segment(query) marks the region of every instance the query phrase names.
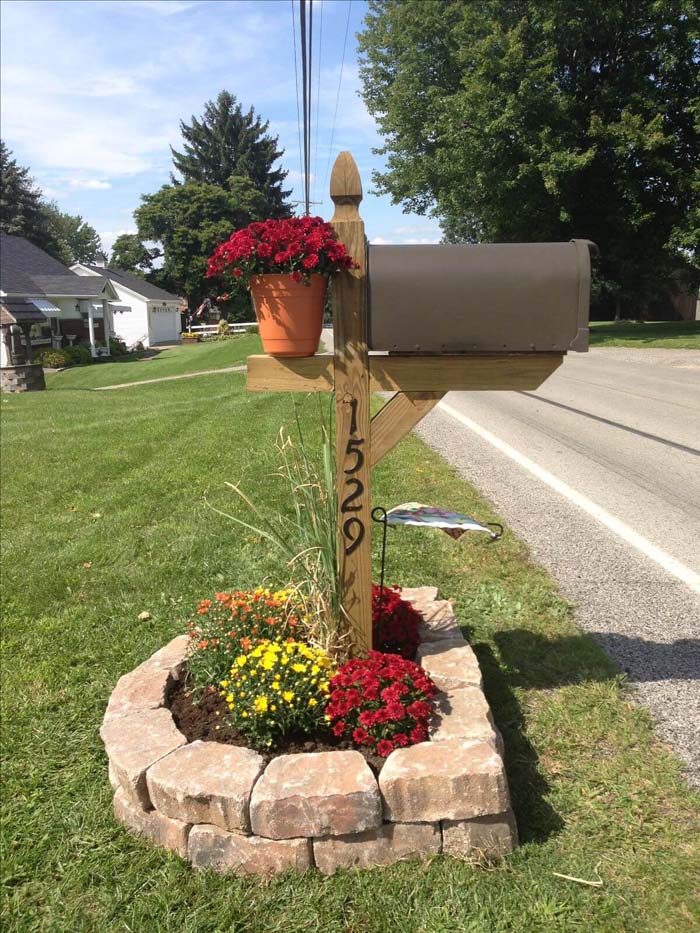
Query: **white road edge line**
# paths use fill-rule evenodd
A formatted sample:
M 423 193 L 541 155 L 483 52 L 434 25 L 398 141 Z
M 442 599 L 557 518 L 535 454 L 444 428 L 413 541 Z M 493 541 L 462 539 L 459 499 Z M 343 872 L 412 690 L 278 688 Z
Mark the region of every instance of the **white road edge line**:
M 438 402 L 438 408 L 483 439 L 558 493 L 590 515 L 627 543 L 688 586 L 695 592 L 700 593 L 700 575 L 638 533 L 593 501 L 568 485 L 477 423 L 446 403 Z

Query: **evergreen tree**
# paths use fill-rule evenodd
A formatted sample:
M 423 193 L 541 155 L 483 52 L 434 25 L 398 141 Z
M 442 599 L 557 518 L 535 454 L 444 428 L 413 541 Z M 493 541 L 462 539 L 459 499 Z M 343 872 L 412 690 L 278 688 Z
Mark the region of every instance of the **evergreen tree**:
M 233 179 L 248 179 L 263 196 L 265 201 L 264 218 L 288 217 L 292 211 L 285 202 L 291 192 L 282 188 L 287 173 L 280 169 L 273 169 L 273 165 L 284 153 L 277 148 L 278 138 L 268 135 L 269 122 L 262 123 L 252 107 L 245 114 L 235 96 L 223 90 L 214 101 L 206 102 L 203 118 L 192 117 L 191 125 L 181 121 L 180 125 L 185 147 L 181 153 L 171 147 L 175 167 L 183 181 L 201 183 L 231 189 Z
M 49 216 L 42 198 L 41 191 L 36 188 L 27 168 L 19 166 L 2 140 L 0 140 L 0 229 L 5 233 L 26 238 L 35 245 L 43 249 L 55 258 L 63 262 L 68 258 L 65 249 L 51 226 Z
M 591 238 L 603 253 L 597 268 L 597 285 L 609 308 L 637 314 L 682 269 L 697 277 L 700 264 L 700 25 L 697 0 L 478 0 L 448 3 L 434 0 L 371 0 L 363 34 L 359 37 L 364 98 L 385 138 L 386 169 L 375 176 L 379 189 L 410 209 L 438 216 L 449 241 L 525 241 Z

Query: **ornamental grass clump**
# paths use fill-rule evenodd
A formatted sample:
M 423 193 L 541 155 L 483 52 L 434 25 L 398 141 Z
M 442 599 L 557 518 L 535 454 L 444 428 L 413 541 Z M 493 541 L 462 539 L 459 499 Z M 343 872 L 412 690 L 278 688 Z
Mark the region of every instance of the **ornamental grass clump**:
M 192 686 L 200 690 L 217 683 L 227 674 L 233 659 L 259 642 L 273 638 L 280 640 L 297 638 L 303 629 L 304 619 L 303 610 L 292 587 L 275 591 L 259 588 L 252 592 L 237 591 L 216 593 L 213 599 L 203 599 L 198 604 L 195 618 L 188 621 L 188 634 L 191 640 L 188 661 L 188 668 Z
M 251 650 L 237 655 L 233 661 L 228 676 L 220 681 L 221 694 L 228 707 L 228 724 L 247 738 L 252 747 L 263 750 L 271 747 L 285 737 L 302 737 L 315 736 L 327 726 L 325 717 L 330 677 L 335 673 L 331 659 L 323 650 L 311 647 L 299 641 L 270 640 L 262 642 Z
M 285 563 L 287 576 L 295 590 L 295 595 L 304 608 L 304 638 L 336 659 L 346 657 L 349 649 L 349 631 L 342 605 L 337 556 L 337 497 L 335 488 L 333 443 L 321 409 L 320 414 L 320 454 L 316 459 L 307 444 L 297 415 L 298 440 L 293 440 L 284 429 L 280 430 L 276 447 L 279 464 L 276 474 L 282 481 L 288 501 L 288 511 L 281 512 L 255 502 L 237 485 L 226 483 L 245 504 L 251 516 L 250 521 L 210 506 L 216 512 L 246 529 L 257 533 L 276 550 Z
M 423 669 L 413 662 L 397 656 L 371 651 L 368 658 L 352 659 L 341 667 L 331 679 L 329 700 L 326 711 L 334 736 L 352 740 L 355 745 L 366 748 L 382 757 L 386 757 L 396 748 L 405 747 L 425 741 L 428 736 L 428 721 L 433 709 L 431 701 L 437 691 L 436 686 Z

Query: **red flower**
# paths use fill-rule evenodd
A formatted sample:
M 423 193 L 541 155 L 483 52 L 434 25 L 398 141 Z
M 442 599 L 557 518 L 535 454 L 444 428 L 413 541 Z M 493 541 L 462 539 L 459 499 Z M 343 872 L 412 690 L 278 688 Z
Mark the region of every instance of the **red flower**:
M 215 248 L 207 264 L 207 277 L 232 275 L 237 279 L 247 279 L 253 275 L 273 273 L 296 273 L 297 281 L 312 272 L 327 275 L 358 266 L 348 254 L 344 244 L 340 243 L 332 226 L 318 217 L 305 217 L 256 222 L 243 229 L 233 232 L 229 239 Z
M 437 693 L 437 688 L 421 668 L 413 662 L 399 656 L 371 651 L 368 658 L 355 658 L 344 664 L 330 681 L 330 693 L 327 711 L 336 735 L 350 734 L 356 745 L 376 746 L 378 753 L 385 756 L 395 749 L 426 740 L 428 718 L 432 709 L 429 700 Z

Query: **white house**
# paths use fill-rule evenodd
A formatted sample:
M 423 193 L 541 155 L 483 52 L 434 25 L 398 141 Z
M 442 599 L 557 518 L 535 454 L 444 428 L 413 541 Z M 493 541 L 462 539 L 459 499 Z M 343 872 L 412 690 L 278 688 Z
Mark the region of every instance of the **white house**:
M 101 276 L 107 279 L 116 292 L 122 311 L 117 310 L 114 321 L 114 331 L 130 347 L 140 342 L 146 347 L 150 347 L 179 341 L 181 329 L 180 298 L 128 272 L 108 267 L 103 259 L 94 264 L 76 263 L 70 269 L 79 276 Z
M 114 334 L 113 319 L 117 294 L 105 275 L 86 280 L 75 274 L 61 263 L 24 238 L 1 233 L 0 238 L 0 301 L 3 305 L 2 320 L 3 339 L 0 343 L 0 366 L 9 365 L 10 359 L 31 356 L 31 349 L 43 347 L 57 348 L 83 342 L 89 345 L 93 357 L 110 355 L 109 338 Z

